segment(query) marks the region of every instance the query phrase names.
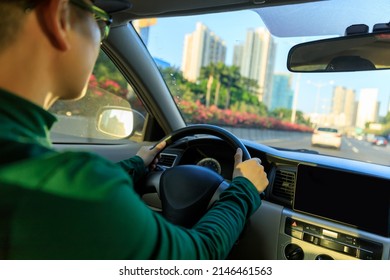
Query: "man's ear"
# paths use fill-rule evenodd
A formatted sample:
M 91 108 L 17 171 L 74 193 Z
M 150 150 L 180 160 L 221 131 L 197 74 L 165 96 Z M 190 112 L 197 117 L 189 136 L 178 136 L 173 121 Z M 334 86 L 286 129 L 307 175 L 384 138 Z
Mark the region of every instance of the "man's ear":
M 71 28 L 70 4 L 68 0 L 48 0 L 43 4 L 39 6 L 42 10 L 38 16 L 39 18 L 40 24 L 43 30 L 54 47 L 62 51 L 67 51 L 70 47 L 69 35 Z

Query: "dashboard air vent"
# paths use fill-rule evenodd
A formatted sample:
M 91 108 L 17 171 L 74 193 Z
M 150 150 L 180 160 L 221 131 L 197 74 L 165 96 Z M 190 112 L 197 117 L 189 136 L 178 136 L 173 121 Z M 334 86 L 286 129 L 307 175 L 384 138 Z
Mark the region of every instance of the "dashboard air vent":
M 162 153 L 160 154 L 159 165 L 160 165 L 168 167 L 172 167 L 176 161 L 177 155 L 173 154 Z
M 295 178 L 295 172 L 287 170 L 278 169 L 276 172 L 274 181 L 273 186 L 272 193 L 273 195 L 289 201 L 290 202 L 292 202 L 294 194 Z

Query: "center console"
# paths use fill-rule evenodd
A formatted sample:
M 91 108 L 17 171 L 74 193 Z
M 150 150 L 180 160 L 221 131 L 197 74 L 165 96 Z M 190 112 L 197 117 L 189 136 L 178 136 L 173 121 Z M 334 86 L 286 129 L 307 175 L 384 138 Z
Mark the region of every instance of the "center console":
M 384 246 L 380 243 L 371 241 L 366 239 L 335 231 L 319 226 L 288 217 L 285 220 L 284 233 L 298 240 L 324 248 L 334 252 L 340 253 L 355 258 L 365 260 L 381 260 Z M 300 250 L 296 247 L 297 251 L 291 250 L 291 246 L 286 248 L 285 255 L 287 259 L 292 259 L 296 258 L 296 254 Z M 305 252 L 302 249 L 303 257 Z

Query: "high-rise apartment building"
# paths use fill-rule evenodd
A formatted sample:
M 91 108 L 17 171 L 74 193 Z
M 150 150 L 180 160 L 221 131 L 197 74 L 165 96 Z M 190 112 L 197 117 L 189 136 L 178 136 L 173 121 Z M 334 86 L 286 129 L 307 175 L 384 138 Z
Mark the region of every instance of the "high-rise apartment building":
M 233 57 L 232 64 L 238 66 L 242 65 L 241 64 L 243 53 L 244 48 L 244 44 L 238 44 L 234 46 Z
M 269 110 L 274 110 L 278 108 L 292 109 L 293 98 L 294 92 L 291 85 L 291 75 L 287 73 L 276 73 L 273 77 L 272 99 L 271 100 Z
M 371 122 L 377 122 L 378 120 L 379 107 L 378 96 L 378 88 L 367 88 L 365 89 L 361 89 L 360 96 L 358 104 L 357 115 L 356 126 L 360 128 L 365 129 L 366 123 Z
M 209 65 L 212 63 L 225 62 L 226 58 L 226 43 L 206 26 L 199 21 L 196 25 L 196 30 L 192 33 L 185 36 L 182 64 L 182 68 L 183 76 L 188 80 L 194 82 L 199 78 L 201 68 Z
M 331 115 L 333 119 L 333 125 L 344 128 L 348 128 L 354 126 L 356 121 L 356 107 L 355 109 L 356 104 L 355 100 L 356 98 L 356 94 L 354 90 L 350 89 L 340 86 L 336 86 L 333 90 L 332 102 L 331 109 Z
M 265 104 L 269 108 L 271 107 L 272 97 L 272 82 L 274 67 L 276 49 L 276 45 L 270 33 L 264 28 L 259 28 L 257 29 L 251 29 L 247 31 L 246 39 L 242 46 L 243 47 L 236 46 L 233 62 L 236 66 L 240 67 L 240 71 L 242 76 L 246 77 L 257 81 L 258 87 L 257 91 L 259 100 Z

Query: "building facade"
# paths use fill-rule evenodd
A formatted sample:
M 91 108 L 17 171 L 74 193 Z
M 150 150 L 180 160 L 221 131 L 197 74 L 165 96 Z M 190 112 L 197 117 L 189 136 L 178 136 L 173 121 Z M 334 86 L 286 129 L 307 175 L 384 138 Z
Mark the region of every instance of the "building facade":
M 292 109 L 293 100 L 294 92 L 292 88 L 291 79 L 291 75 L 287 73 L 276 73 L 273 77 L 272 99 L 271 100 L 269 110 L 274 110 L 279 108 Z
M 356 120 L 356 93 L 354 90 L 350 89 L 340 86 L 335 86 L 333 90 L 332 102 L 331 109 L 331 115 L 333 119 L 333 125 L 344 128 L 347 128 L 355 126 Z
M 260 28 L 256 29 L 248 29 L 245 42 L 241 46 L 236 46 L 233 62 L 236 66 L 240 67 L 241 76 L 258 81 L 257 82 L 258 87 L 257 89 L 259 101 L 264 103 L 269 108 L 271 107 L 272 97 L 272 82 L 274 70 L 275 57 L 276 49 L 276 45 L 270 33 L 264 28 Z
M 209 65 L 213 63 L 215 64 L 221 62 L 225 63 L 226 57 L 226 50 L 227 52 L 226 44 L 223 40 L 202 23 L 198 22 L 196 25 L 196 29 L 193 33 L 185 35 L 182 63 L 182 70 L 184 78 L 190 81 L 195 82 L 199 77 L 201 68 Z
M 356 126 L 363 129 L 366 127 L 366 124 L 371 122 L 376 123 L 378 120 L 379 109 L 378 94 L 378 88 L 364 88 L 366 89 L 361 89 L 360 94 L 357 111 L 357 115 Z

